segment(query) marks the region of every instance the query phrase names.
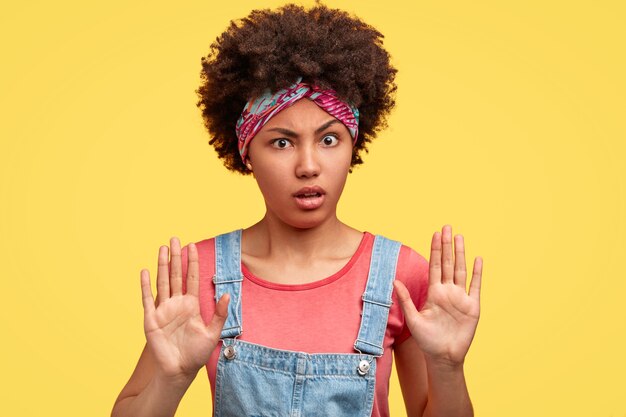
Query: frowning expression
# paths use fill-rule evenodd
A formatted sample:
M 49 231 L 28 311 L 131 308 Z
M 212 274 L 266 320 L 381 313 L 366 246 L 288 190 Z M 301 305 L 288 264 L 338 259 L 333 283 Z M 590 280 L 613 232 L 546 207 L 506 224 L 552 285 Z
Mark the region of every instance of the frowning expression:
M 352 139 L 346 126 L 309 99 L 302 99 L 271 118 L 250 142 L 248 155 L 254 176 L 264 197 L 268 214 L 294 227 L 301 228 L 310 228 L 336 216 L 336 207 L 344 187 L 352 158 Z

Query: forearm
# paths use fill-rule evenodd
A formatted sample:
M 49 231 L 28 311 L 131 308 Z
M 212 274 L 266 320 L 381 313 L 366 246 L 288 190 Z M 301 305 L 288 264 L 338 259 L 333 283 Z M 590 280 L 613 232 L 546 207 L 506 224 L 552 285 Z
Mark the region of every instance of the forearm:
M 140 394 L 122 399 L 116 403 L 112 411 L 111 417 L 173 417 L 181 400 L 194 378 L 192 377 L 177 381 L 170 381 L 158 376 L 154 376 L 151 381 Z
M 464 376 L 463 365 L 442 365 L 427 361 L 428 393 L 428 398 L 426 407 L 422 417 L 473 417 L 473 410 L 466 384 Z

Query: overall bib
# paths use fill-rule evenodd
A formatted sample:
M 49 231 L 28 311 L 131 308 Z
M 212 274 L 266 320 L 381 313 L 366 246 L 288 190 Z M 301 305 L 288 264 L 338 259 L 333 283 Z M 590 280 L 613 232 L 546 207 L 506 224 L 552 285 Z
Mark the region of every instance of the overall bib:
M 357 353 L 310 353 L 277 349 L 236 339 L 242 332 L 242 304 L 241 299 L 243 275 L 241 271 L 241 229 L 215 237 L 215 298 L 216 302 L 225 292 L 230 294 L 227 318 L 221 334 L 222 345 L 216 369 L 215 388 L 214 417 L 371 417 L 375 390 L 376 358 L 383 355 L 383 342 L 387 325 L 397 261 L 401 243 L 379 235 L 375 236 L 365 292 L 362 297 L 363 306 L 359 331 L 353 347 Z

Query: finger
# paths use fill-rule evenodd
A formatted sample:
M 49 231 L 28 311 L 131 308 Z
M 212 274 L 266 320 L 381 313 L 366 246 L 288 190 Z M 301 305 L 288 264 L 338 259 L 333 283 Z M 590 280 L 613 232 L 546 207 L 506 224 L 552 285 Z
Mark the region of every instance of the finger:
M 169 272 L 168 261 L 169 254 L 169 250 L 168 246 L 162 246 L 159 248 L 158 263 L 157 276 L 157 280 L 158 302 L 159 304 L 170 298 Z
M 146 318 L 151 316 L 155 309 L 154 302 L 154 297 L 152 294 L 152 289 L 150 286 L 150 272 L 146 269 L 142 269 L 140 273 L 141 285 L 141 302 L 142 300 L 144 314 Z
M 469 295 L 475 299 L 480 300 L 480 291 L 481 287 L 482 275 L 483 261 L 481 257 L 476 257 L 474 263 L 472 278 L 470 285 Z
M 459 286 L 463 288 L 464 292 L 466 289 L 466 278 L 467 274 L 466 269 L 465 250 L 464 245 L 464 239 L 462 235 L 455 235 L 455 242 L 454 246 L 455 250 L 455 260 L 454 279 L 454 283 Z
M 429 285 L 440 284 L 441 282 L 441 235 L 438 231 L 434 233 L 431 242 L 431 248 L 429 266 Z
M 224 324 L 226 320 L 228 312 L 228 306 L 230 299 L 229 293 L 224 293 L 218 301 L 216 305 L 216 309 L 210 322 L 207 326 L 208 331 L 219 338 Z
M 398 280 L 394 280 L 393 285 L 406 321 L 408 322 L 413 320 L 420 315 L 411 298 L 408 290 L 402 282 Z
M 187 247 L 188 265 L 187 270 L 186 293 L 191 295 L 198 296 L 199 290 L 199 266 L 197 249 L 194 243 L 189 243 Z
M 171 253 L 170 256 L 170 288 L 172 296 L 178 295 L 182 295 L 182 274 L 181 251 L 180 240 L 176 237 L 172 237 L 170 240 Z
M 450 225 L 444 225 L 442 232 L 442 248 L 443 252 L 442 257 L 442 283 L 454 283 L 454 264 L 452 244 L 452 234 Z

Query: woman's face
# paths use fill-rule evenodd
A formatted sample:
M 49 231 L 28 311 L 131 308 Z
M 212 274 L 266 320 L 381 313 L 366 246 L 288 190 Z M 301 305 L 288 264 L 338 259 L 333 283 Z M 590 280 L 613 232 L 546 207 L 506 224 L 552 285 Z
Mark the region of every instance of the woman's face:
M 271 118 L 250 142 L 248 154 L 254 176 L 264 197 L 267 209 L 269 214 L 296 228 L 311 228 L 334 216 L 336 212 L 336 207 L 346 181 L 352 157 L 352 139 L 348 130 L 344 124 L 326 112 L 309 99 L 302 99 Z

